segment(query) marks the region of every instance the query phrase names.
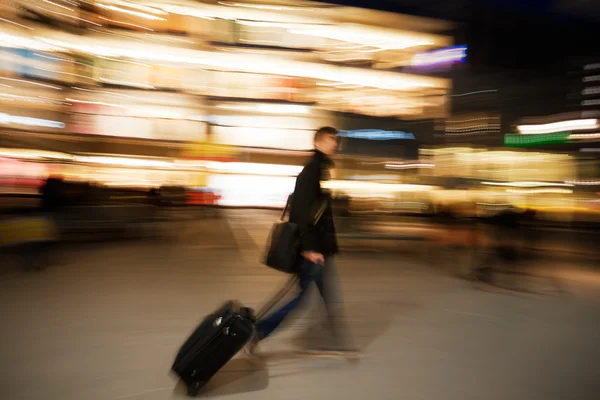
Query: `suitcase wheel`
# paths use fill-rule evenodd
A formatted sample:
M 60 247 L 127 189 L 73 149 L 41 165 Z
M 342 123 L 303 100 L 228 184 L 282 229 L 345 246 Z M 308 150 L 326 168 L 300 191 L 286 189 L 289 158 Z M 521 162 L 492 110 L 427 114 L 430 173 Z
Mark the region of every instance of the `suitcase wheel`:
M 198 394 L 200 390 L 204 385 L 204 383 L 200 381 L 194 381 L 187 386 L 187 392 L 188 396 L 192 397 L 196 397 Z

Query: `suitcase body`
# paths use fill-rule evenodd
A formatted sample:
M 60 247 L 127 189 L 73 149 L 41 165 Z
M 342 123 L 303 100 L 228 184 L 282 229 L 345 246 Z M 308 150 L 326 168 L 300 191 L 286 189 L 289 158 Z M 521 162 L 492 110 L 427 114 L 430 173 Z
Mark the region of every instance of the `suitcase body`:
M 171 369 L 186 383 L 188 395 L 193 396 L 197 395 L 200 389 L 232 358 L 247 344 L 253 335 L 255 318 L 253 310 L 242 306 L 238 302 L 231 301 L 226 303 L 212 314 L 208 315 L 185 342 L 178 353 Z

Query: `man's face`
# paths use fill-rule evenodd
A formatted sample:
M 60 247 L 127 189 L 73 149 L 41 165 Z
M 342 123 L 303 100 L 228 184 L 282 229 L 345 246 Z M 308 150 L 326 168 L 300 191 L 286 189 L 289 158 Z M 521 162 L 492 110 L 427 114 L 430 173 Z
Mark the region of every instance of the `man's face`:
M 316 144 L 316 148 L 327 155 L 332 155 L 336 153 L 338 146 L 337 136 L 333 134 L 326 134 L 321 136 Z

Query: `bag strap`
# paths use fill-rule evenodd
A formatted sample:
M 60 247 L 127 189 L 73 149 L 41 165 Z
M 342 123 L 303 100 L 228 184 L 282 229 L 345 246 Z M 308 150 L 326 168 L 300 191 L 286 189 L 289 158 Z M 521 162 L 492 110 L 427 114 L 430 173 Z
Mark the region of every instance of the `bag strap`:
M 284 221 L 283 220 L 285 216 L 285 215 L 289 209 L 289 207 L 290 207 L 293 194 L 293 193 L 289 195 L 285 206 L 281 215 L 280 220 Z
M 319 222 L 327 207 L 327 204 L 328 200 L 324 199 L 321 204 L 314 217 L 313 221 L 313 225 L 315 225 Z M 289 209 L 291 205 L 291 201 L 292 199 L 293 193 L 288 196 L 288 198 L 286 204 L 281 215 L 280 220 L 284 220 L 285 216 Z
M 313 224 L 315 227 L 320 220 L 327 207 L 327 204 L 328 200 L 326 199 L 324 199 L 321 204 L 315 215 Z

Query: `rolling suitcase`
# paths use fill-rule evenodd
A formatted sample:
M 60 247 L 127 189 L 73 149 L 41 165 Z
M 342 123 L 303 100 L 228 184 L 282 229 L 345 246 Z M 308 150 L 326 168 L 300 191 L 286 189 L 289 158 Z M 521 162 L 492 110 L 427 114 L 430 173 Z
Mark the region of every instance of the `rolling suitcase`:
M 246 345 L 252 336 L 254 329 L 254 320 L 253 309 L 242 307 L 238 302 L 231 301 L 226 303 L 212 314 L 208 315 L 185 342 L 178 353 L 171 369 L 184 381 L 187 387 L 188 395 L 193 396 L 197 395 L 200 389 L 207 383 L 209 379 Z
M 238 301 L 228 301 L 216 311 L 205 318 L 185 342 L 180 349 L 171 368 L 187 386 L 188 396 L 196 396 L 202 387 L 232 358 L 247 344 L 254 334 L 254 325 L 256 318 L 252 309 L 247 307 L 243 307 Z M 259 315 L 263 315 L 285 296 L 298 281 L 294 275 L 287 283 L 262 309 Z

